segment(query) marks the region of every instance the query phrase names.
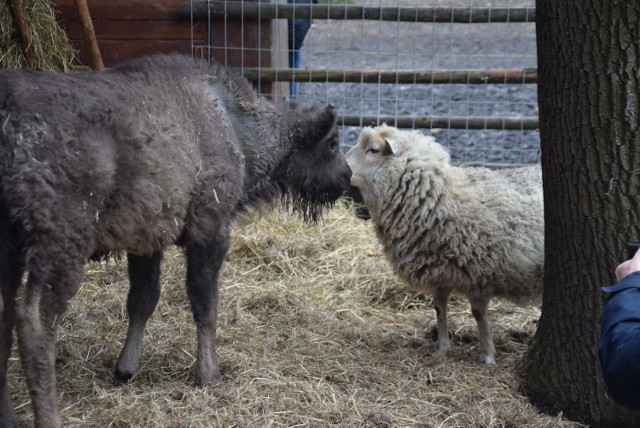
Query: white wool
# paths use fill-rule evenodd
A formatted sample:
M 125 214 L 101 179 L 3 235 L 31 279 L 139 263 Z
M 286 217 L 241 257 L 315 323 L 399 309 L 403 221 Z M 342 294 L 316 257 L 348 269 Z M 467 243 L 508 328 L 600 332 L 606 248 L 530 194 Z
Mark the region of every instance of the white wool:
M 360 189 L 365 204 L 370 210 L 377 234 L 387 257 L 401 278 L 410 284 L 432 293 L 445 289 L 467 296 L 474 308 L 486 313 L 486 304 L 494 295 L 522 303 L 539 299 L 542 291 L 544 252 L 544 225 L 541 171 L 539 165 L 495 170 L 478 167 L 459 167 L 451 164 L 449 154 L 434 138 L 415 131 L 403 131 L 383 125 L 363 130 L 358 143 L 346 156 L 353 172 L 352 184 Z M 484 362 L 491 364 L 493 360 L 493 345 L 490 337 L 483 337 L 481 322 L 487 324 L 486 315 L 479 322 Z M 439 345 L 439 352 L 444 355 L 449 346 L 444 337 Z M 446 319 L 439 327 L 446 328 Z

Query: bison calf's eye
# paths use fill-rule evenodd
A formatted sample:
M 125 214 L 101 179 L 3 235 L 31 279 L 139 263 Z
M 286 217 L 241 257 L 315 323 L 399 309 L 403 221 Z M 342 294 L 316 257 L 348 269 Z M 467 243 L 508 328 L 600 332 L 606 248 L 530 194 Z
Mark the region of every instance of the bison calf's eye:
M 329 140 L 328 143 L 330 150 L 334 151 L 338 149 L 339 145 L 338 139 L 334 138 L 333 138 Z

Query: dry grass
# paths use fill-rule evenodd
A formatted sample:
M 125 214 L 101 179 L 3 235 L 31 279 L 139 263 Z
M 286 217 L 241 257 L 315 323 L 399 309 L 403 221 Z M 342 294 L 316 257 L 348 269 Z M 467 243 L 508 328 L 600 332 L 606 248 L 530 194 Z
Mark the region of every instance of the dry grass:
M 112 427 L 308 426 L 391 427 L 577 427 L 578 423 L 538 413 L 519 392 L 513 371 L 536 327 L 539 310 L 498 302 L 492 303 L 498 363 L 490 368 L 476 362 L 476 327 L 465 300 L 455 298 L 451 306 L 452 351 L 444 362 L 433 358 L 435 321 L 430 297 L 413 292 L 399 283 L 382 255 L 368 222 L 360 221 L 341 204 L 317 227 L 310 227 L 278 210 L 241 220 L 234 230 L 234 243 L 222 273 L 218 340 L 223 384 L 199 389 L 192 386 L 195 346 L 195 332 L 183 284 L 185 262 L 175 248 L 165 255 L 162 299 L 146 330 L 142 369 L 129 386 L 117 387 L 112 384 L 112 371 L 126 331 L 126 263 L 104 262 L 88 266 L 86 280 L 61 324 L 58 347 L 59 394 L 65 425 Z M 29 400 L 14 349 L 10 370 L 10 385 L 21 425 L 32 424 Z
M 22 0 L 22 12 L 27 26 L 31 34 L 33 47 L 36 59 L 36 65 L 35 69 L 45 71 L 68 71 L 79 66 L 75 50 L 70 43 L 65 33 L 57 23 L 55 13 L 49 1 L 41 0 Z M 9 9 L 8 2 L 0 0 L 0 68 L 28 68 L 27 62 L 23 54 L 21 46 L 17 37 L 17 32 Z

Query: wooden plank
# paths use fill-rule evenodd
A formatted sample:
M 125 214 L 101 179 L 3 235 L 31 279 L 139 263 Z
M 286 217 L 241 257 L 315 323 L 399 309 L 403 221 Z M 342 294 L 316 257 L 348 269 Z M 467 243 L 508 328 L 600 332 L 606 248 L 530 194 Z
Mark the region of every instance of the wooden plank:
M 107 20 L 102 19 L 94 21 L 93 26 L 97 37 L 99 41 L 106 39 L 117 40 L 127 40 L 131 39 L 146 40 L 190 40 L 192 32 L 188 21 L 166 20 Z M 67 19 L 59 22 L 71 38 L 78 38 L 82 36 L 82 28 L 79 20 Z M 207 25 L 201 21 L 194 23 L 193 32 L 193 36 L 197 39 L 206 39 L 207 35 Z
M 206 39 L 196 39 L 192 50 L 191 40 L 143 40 L 139 39 L 121 40 L 107 40 L 99 40 L 105 66 L 110 67 L 124 61 L 148 54 L 156 54 L 179 53 L 208 59 L 210 54 L 212 59 L 228 67 L 240 67 L 243 63 L 255 66 L 259 64 L 271 64 L 271 52 L 267 50 L 228 49 L 221 45 L 208 48 Z M 70 39 L 73 45 L 79 52 L 80 61 L 84 64 L 88 64 L 90 59 L 82 38 Z M 262 82 L 262 86 L 269 87 L 268 82 Z
M 179 7 L 179 15 L 187 19 L 191 17 L 207 20 L 207 16 L 266 20 L 275 19 L 310 19 L 363 20 L 375 20 L 409 22 L 453 23 L 487 23 L 510 22 L 535 22 L 535 7 L 436 7 L 432 6 L 416 7 L 391 7 L 369 6 L 335 5 L 316 4 L 312 5 L 293 4 L 251 3 L 240 1 L 215 1 L 208 4 L 204 2 L 194 3 L 192 8 L 188 2 Z
M 179 19 L 178 12 L 179 7 L 185 4 L 185 0 L 163 0 L 159 1 L 137 0 L 87 0 L 88 5 L 95 20 L 99 18 L 104 19 L 132 20 L 149 19 Z M 54 8 L 59 11 L 61 16 L 65 18 L 77 18 L 77 12 L 74 5 L 74 0 L 53 0 Z
M 192 53 L 191 44 L 190 40 L 158 40 L 154 41 L 148 40 L 99 40 L 104 66 L 109 67 L 130 59 L 154 53 L 179 53 L 189 55 Z M 79 52 L 80 61 L 84 64 L 89 64 L 90 60 L 82 39 L 71 39 L 72 44 Z M 203 39 L 200 43 L 207 43 Z
M 145 0 L 87 0 L 93 19 L 93 24 L 106 67 L 143 55 L 176 52 L 216 60 L 230 67 L 286 67 L 286 55 L 282 55 L 282 60 L 272 49 L 276 35 L 282 27 L 286 38 L 286 20 L 279 20 L 258 25 L 248 25 L 240 20 L 228 20 L 224 17 L 219 17 L 208 22 L 195 23 L 193 36 L 195 40 L 191 41 L 191 19 L 182 17 L 178 13 L 179 6 L 184 4 L 186 0 L 163 0 L 152 2 Z M 86 47 L 79 38 L 78 16 L 74 4 L 74 0 L 54 0 L 54 5 L 60 15 L 60 20 L 65 27 L 79 53 L 81 62 L 88 63 L 89 58 Z M 277 91 L 268 88 L 287 87 L 286 84 L 274 85 L 270 82 L 259 82 L 258 86 L 265 89 L 272 96 L 280 96 Z M 208 36 L 209 24 L 212 31 Z

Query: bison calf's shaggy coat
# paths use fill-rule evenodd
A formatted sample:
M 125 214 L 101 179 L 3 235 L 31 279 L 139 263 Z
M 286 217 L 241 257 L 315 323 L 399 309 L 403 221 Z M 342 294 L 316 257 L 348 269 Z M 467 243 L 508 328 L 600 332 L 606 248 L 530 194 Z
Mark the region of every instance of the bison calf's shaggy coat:
M 487 364 L 495 364 L 495 352 L 487 308 L 490 298 L 498 296 L 522 303 L 539 300 L 541 295 L 544 255 L 544 228 L 541 174 L 539 166 L 493 170 L 477 167 L 458 167 L 450 164 L 450 156 L 433 138 L 414 131 L 401 131 L 384 125 L 376 128 L 366 128 L 362 133 L 359 142 L 346 156 L 352 170 L 352 185 L 359 190 L 375 224 L 375 229 L 387 257 L 401 278 L 411 285 L 431 292 L 434 296 L 438 329 L 437 356 L 444 356 L 450 349 L 447 321 L 447 303 L 451 290 L 467 296 L 479 329 L 481 360 Z
M 94 253 L 127 252 L 131 285 L 127 306 L 130 319 L 126 342 L 116 365 L 116 378 L 126 382 L 140 367 L 141 340 L 145 323 L 154 310 L 160 294 L 160 265 L 163 248 L 174 243 L 184 247 L 187 258 L 187 287 L 198 335 L 196 382 L 199 386 L 220 381 L 215 341 L 218 297 L 218 274 L 229 245 L 230 222 L 238 212 L 280 200 L 312 222 L 349 188 L 351 172 L 339 147 L 334 109 L 286 104 L 278 107 L 257 97 L 248 81 L 218 66 L 180 56 L 156 56 L 135 60 L 102 73 L 51 74 L 4 70 L 0 72 L 0 426 L 14 426 L 16 421 L 7 390 L 7 368 L 15 314 L 19 350 L 38 426 L 62 426 L 57 399 L 55 365 L 56 326 L 69 300 L 79 289 L 85 263 Z M 23 297 L 16 302 L 16 294 L 24 271 L 28 273 Z

